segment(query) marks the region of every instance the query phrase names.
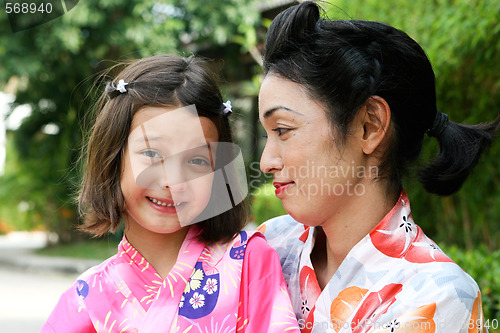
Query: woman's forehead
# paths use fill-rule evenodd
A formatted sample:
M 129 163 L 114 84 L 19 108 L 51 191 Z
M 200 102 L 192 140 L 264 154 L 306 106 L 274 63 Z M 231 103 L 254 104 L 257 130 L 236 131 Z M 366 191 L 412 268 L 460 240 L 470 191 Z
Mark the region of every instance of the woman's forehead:
M 326 108 L 320 101 L 311 97 L 309 92 L 304 86 L 300 84 L 273 74 L 268 74 L 265 78 L 262 84 L 259 95 L 259 117 L 263 120 L 277 114 L 282 115 L 284 111 L 293 116 L 304 117 L 324 117 Z

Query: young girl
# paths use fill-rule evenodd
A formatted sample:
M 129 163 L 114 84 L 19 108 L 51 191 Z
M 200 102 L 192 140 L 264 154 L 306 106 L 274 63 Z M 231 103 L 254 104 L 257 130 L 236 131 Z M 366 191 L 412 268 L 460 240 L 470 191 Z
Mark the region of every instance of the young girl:
M 85 222 L 83 229 L 94 235 L 116 230 L 122 218 L 125 222 L 124 236 L 116 255 L 84 273 L 73 286 L 63 294 L 41 332 L 270 332 L 298 331 L 276 252 L 270 248 L 260 234 L 241 231 L 245 223 L 244 190 L 238 177 L 238 155 L 232 140 L 228 119 L 231 109 L 230 103 L 223 103 L 215 78 L 203 61 L 194 57 L 184 58 L 171 55 L 160 55 L 143 59 L 131 64 L 120 73 L 114 83 L 109 84 L 101 100 L 99 111 L 87 148 L 87 166 L 80 195 L 80 205 Z

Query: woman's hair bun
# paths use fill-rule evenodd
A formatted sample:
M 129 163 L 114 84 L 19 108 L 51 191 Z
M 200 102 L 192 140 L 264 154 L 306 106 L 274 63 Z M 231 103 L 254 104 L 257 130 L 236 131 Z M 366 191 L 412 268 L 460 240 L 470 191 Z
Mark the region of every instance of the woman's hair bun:
M 308 1 L 299 6 L 294 6 L 287 9 L 276 16 L 272 23 L 266 38 L 264 54 L 264 71 L 269 70 L 269 64 L 273 63 L 274 59 L 281 58 L 287 54 L 298 51 L 308 42 L 310 35 L 314 33 L 320 17 L 320 12 L 318 6 L 312 2 Z

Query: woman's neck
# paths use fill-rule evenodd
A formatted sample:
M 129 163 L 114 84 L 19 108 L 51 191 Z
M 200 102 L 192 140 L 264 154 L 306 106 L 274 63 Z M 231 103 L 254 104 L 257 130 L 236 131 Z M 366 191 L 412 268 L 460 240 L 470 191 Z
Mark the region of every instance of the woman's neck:
M 360 196 L 353 196 L 349 201 L 349 203 L 340 208 L 337 214 L 326 221 L 318 229 L 318 233 L 313 251 L 311 257 L 321 289 L 323 289 L 337 270 L 351 249 L 375 227 L 393 207 L 396 202 L 399 195 L 387 195 L 385 184 L 381 182 L 372 182 L 366 185 L 366 191 L 364 195 Z
M 163 279 L 167 276 L 170 271 L 175 264 L 181 247 L 189 230 L 189 227 L 185 227 L 172 233 L 161 234 L 159 233 L 155 233 L 145 229 L 132 227 L 132 228 L 125 228 L 125 235 L 129 243 L 141 254 Z

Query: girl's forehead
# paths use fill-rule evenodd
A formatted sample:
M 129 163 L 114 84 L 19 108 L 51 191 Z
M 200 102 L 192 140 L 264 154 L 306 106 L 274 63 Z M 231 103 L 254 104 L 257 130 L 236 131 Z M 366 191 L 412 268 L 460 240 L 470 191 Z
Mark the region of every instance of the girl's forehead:
M 138 111 L 134 116 L 132 122 L 131 131 L 129 135 L 129 142 L 152 142 L 156 141 L 161 142 L 168 142 L 171 146 L 174 142 L 181 146 L 206 142 L 213 142 L 218 141 L 218 133 L 214 123 L 208 118 L 199 116 L 194 105 L 184 107 L 172 106 L 147 106 Z

